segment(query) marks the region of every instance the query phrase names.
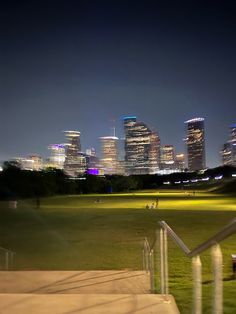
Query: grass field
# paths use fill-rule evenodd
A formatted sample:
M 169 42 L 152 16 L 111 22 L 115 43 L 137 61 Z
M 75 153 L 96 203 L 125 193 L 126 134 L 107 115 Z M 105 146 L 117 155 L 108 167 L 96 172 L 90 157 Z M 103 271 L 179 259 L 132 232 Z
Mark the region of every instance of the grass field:
M 136 270 L 142 268 L 142 239 L 146 236 L 151 244 L 155 238 L 155 232 L 158 226 L 158 221 L 165 220 L 183 240 L 190 249 L 192 249 L 216 233 L 236 216 L 236 199 L 232 197 L 201 192 L 197 192 L 193 195 L 183 191 L 163 191 L 158 193 L 159 201 L 159 208 L 148 210 L 144 207 L 154 201 L 157 195 L 156 190 L 148 193 L 119 194 L 105 195 L 88 195 L 46 198 L 41 200 L 40 209 L 36 209 L 35 200 L 29 200 L 19 201 L 17 210 L 9 209 L 7 203 L 0 201 L 0 246 L 16 251 L 15 269 L 69 270 L 124 269 L 132 269 Z M 192 290 L 191 273 L 191 260 L 187 259 L 170 239 L 169 249 L 170 292 L 174 295 L 181 313 L 191 313 Z M 224 292 L 225 296 L 224 313 L 235 313 L 236 305 L 235 291 L 236 287 L 236 280 L 232 280 L 231 254 L 236 253 L 236 236 L 234 235 L 222 242 L 222 248 L 224 256 Z M 203 285 L 204 313 L 211 313 L 211 274 L 209 250 L 201 256 L 203 265 Z M 98 197 L 100 201 L 96 203 Z

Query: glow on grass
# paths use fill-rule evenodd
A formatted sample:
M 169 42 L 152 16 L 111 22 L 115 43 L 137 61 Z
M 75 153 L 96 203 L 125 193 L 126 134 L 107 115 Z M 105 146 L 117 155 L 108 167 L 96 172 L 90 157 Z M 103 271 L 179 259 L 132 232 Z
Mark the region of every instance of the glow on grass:
M 236 211 L 236 204 L 233 203 L 231 199 L 223 199 L 221 200 L 217 198 L 217 199 L 210 200 L 202 199 L 181 200 L 164 200 L 160 203 L 159 208 L 168 210 L 169 209 L 174 210 L 172 209 L 183 210 L 213 210 L 228 211 L 226 210 L 232 211 L 230 210 Z
M 156 197 L 158 196 L 159 202 L 158 209 L 153 209 L 157 211 L 160 210 L 223 210 L 236 211 L 236 205 L 233 199 L 219 196 L 213 194 L 196 191 L 194 194 L 190 191 L 173 190 L 175 191 L 161 191 L 161 193 L 156 192 L 148 193 L 143 192 L 133 193 L 111 194 L 105 194 L 101 195 L 97 194 L 91 195 L 80 195 L 72 197 L 65 197 L 64 200 L 60 197 L 58 199 L 54 198 L 47 200 L 45 199 L 42 203 L 42 208 L 49 208 L 53 209 L 58 208 L 63 209 L 68 208 L 81 210 L 86 209 L 94 210 L 101 209 L 146 209 L 146 205 L 150 205 L 156 201 Z M 99 203 L 95 200 L 99 198 Z

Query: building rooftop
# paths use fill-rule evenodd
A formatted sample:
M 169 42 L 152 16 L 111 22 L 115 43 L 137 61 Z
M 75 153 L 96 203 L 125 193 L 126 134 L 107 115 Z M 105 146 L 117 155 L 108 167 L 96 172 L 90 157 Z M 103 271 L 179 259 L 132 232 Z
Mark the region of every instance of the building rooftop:
M 199 118 L 195 118 L 185 121 L 185 123 L 191 123 L 195 122 L 204 121 L 204 118 L 197 117 Z

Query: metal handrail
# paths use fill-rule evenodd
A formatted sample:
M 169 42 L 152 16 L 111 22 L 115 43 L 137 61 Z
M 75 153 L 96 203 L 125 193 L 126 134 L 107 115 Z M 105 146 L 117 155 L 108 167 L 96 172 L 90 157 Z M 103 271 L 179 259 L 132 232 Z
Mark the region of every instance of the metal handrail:
M 13 269 L 12 268 L 14 255 L 16 254 L 15 252 L 2 247 L 0 247 L 0 252 L 4 252 L 3 253 L 5 257 L 4 264 L 4 266 L 3 266 L 5 270 Z
M 189 249 L 184 243 L 181 239 L 165 221 L 160 221 L 159 224 L 162 228 L 166 230 L 173 240 L 175 241 L 185 254 L 186 256 L 191 257 L 198 255 L 211 247 L 217 243 L 221 242 L 222 241 L 228 237 L 236 232 L 236 219 L 235 217 L 232 221 L 219 232 L 206 241 L 195 248 L 191 251 Z
M 197 255 L 208 249 L 214 245 L 216 243 L 218 243 L 222 241 L 236 232 L 236 218 L 234 218 L 228 225 L 219 232 L 205 242 L 201 244 L 190 252 L 188 255 L 190 257 L 196 256 Z
M 148 241 L 146 237 L 144 239 L 144 243 L 147 247 L 149 251 L 149 253 L 151 249 Z
M 159 224 L 161 227 L 162 228 L 167 231 L 167 232 L 171 237 L 178 245 L 182 250 L 185 254 L 187 256 L 189 255 L 190 251 L 189 249 L 184 243 L 181 239 L 171 228 L 165 221 L 160 221 Z
M 143 243 L 143 270 L 145 270 L 150 276 L 150 284 L 151 292 L 154 293 L 154 254 L 153 249 L 151 249 L 148 241 L 147 238 L 144 238 Z
M 11 253 L 15 254 L 16 253 L 12 251 L 2 247 L 0 247 L 0 251 L 1 249 L 2 251 Z
M 195 248 L 191 252 L 189 249 L 175 232 L 171 228 L 165 221 L 160 221 L 159 224 L 161 226 L 160 235 L 160 259 L 161 263 L 160 267 L 161 271 L 161 291 L 164 295 L 169 293 L 168 286 L 168 265 L 167 234 L 171 237 L 185 254 L 187 257 L 192 258 L 193 271 L 194 287 L 194 306 L 193 313 L 198 314 L 202 314 L 202 282 L 201 271 L 202 267 L 200 258 L 199 254 L 210 248 L 211 248 L 211 253 L 213 265 L 214 283 L 213 313 L 219 314 L 223 313 L 223 296 L 222 289 L 223 291 L 222 276 L 222 255 L 220 247 L 218 243 L 222 241 L 228 237 L 236 232 L 236 217 L 232 221 L 219 232 Z
M 150 253 L 151 251 L 149 243 L 146 237 L 145 237 L 143 241 L 143 270 L 147 271 L 145 272 L 150 272 Z

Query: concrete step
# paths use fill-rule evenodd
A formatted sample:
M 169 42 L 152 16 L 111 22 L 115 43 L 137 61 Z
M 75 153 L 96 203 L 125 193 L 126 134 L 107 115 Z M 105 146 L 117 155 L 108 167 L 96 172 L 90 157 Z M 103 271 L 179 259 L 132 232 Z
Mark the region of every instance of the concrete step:
M 20 293 L 43 294 L 74 294 L 78 293 L 87 294 L 146 294 L 150 293 L 150 279 L 148 273 L 141 271 L 134 271 L 123 270 L 119 271 L 0 271 L 0 293 Z
M 160 295 L 155 295 L 150 293 L 150 278 L 148 273 L 140 271 L 119 270 L 121 271 L 0 271 L 0 314 L 73 314 L 77 313 L 88 314 L 130 314 L 134 313 L 141 314 L 174 314 L 179 313 L 174 298 L 170 295 L 166 296 Z
M 17 294 L 0 294 L 0 313 L 3 314 L 73 314 L 77 313 L 84 314 L 149 314 L 177 314 L 179 313 L 172 295 L 165 296 L 161 295 L 147 294 L 78 294 Z

